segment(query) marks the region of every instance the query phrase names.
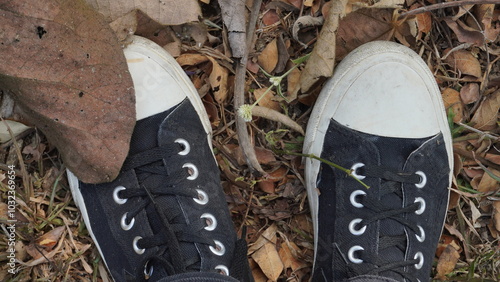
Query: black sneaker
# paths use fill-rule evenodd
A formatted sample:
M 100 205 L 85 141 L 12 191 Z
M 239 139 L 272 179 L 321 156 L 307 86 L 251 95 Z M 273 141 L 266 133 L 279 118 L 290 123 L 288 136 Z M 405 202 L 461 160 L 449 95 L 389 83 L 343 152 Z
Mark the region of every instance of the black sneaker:
M 356 277 L 373 277 L 390 281 L 429 281 L 436 248 L 442 229 L 447 209 L 451 179 L 452 155 L 452 141 L 439 89 L 432 74 L 421 58 L 410 49 L 392 42 L 373 42 L 364 45 L 354 51 L 341 62 L 319 96 L 309 121 L 304 146 L 304 153 L 315 155 L 351 170 L 354 177 L 369 185 L 369 190 L 342 171 L 317 160 L 307 159 L 305 169 L 306 181 L 314 226 L 315 242 L 315 261 L 312 281 L 341 281 Z
M 86 225 L 114 281 L 154 281 L 168 277 L 199 279 L 194 277 L 211 277 L 212 281 L 234 281 L 233 277 L 241 281 L 250 281 L 245 241 L 237 239 L 220 181 L 219 171 L 211 147 L 211 127 L 202 102 L 187 76 L 172 57 L 156 44 L 146 39 L 134 36 L 124 51 L 133 80 L 136 92 L 137 123 L 131 140 L 130 152 L 117 179 L 110 183 L 94 185 L 82 183 L 69 171 L 68 176 L 72 194 L 83 216 Z

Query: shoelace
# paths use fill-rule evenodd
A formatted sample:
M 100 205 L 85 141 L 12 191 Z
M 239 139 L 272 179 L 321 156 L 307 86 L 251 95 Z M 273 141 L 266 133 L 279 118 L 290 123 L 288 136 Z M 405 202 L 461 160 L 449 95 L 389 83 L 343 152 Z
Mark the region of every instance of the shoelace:
M 166 207 L 157 203 L 156 198 L 164 196 L 180 196 L 194 198 L 198 198 L 198 191 L 190 185 L 179 185 L 191 175 L 188 168 L 182 168 L 182 165 L 172 171 L 167 171 L 163 163 L 163 159 L 169 160 L 174 159 L 183 148 L 179 143 L 154 148 L 128 157 L 123 166 L 123 170 L 134 169 L 140 185 L 140 189 L 126 189 L 119 192 L 119 197 L 124 199 L 140 197 L 143 201 L 127 213 L 125 220 L 127 224 L 140 212 L 145 209 L 150 211 L 152 206 L 161 220 L 160 232 L 156 232 L 153 236 L 139 239 L 136 244 L 139 249 L 146 249 L 154 247 L 160 247 L 158 252 L 150 259 L 161 264 L 169 274 L 185 273 L 187 269 L 198 270 L 199 257 L 183 258 L 180 242 L 199 243 L 207 245 L 213 245 L 214 241 L 202 236 L 201 230 L 207 226 L 200 221 L 185 225 L 180 208 Z
M 416 211 L 420 208 L 420 203 L 417 202 L 401 208 L 395 208 L 384 206 L 380 201 L 363 197 L 360 203 L 366 208 L 372 211 L 371 216 L 360 221 L 357 226 L 366 226 L 381 220 L 388 219 L 394 220 L 408 228 L 416 234 L 420 232 L 418 225 L 413 222 L 409 221 L 402 216 L 406 213 L 412 213 Z M 374 166 L 370 167 L 368 166 L 360 169 L 359 174 L 370 177 L 381 178 L 382 182 L 380 190 L 380 198 L 383 199 L 385 195 L 392 194 L 396 194 L 402 201 L 403 197 L 401 187 L 401 183 L 417 184 L 421 182 L 420 176 L 414 173 L 412 174 L 397 172 L 391 170 L 383 167 Z M 362 266 L 353 265 L 350 270 L 357 275 L 377 275 L 383 272 L 390 271 L 394 272 L 398 274 L 409 281 L 413 279 L 404 271 L 404 267 L 414 265 L 420 262 L 416 259 L 412 259 L 404 261 L 387 261 L 381 256 L 369 257 Z M 380 254 L 388 248 L 396 247 L 403 253 L 406 249 L 407 239 L 405 234 L 400 235 L 380 235 L 379 242 L 378 248 Z M 367 264 L 371 264 L 371 267 L 367 267 Z

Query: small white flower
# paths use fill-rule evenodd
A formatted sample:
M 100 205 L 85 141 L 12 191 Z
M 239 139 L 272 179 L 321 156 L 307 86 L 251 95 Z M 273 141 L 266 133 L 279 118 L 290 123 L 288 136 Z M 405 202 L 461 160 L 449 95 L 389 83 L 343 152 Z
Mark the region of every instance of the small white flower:
M 239 116 L 243 118 L 246 122 L 250 122 L 252 119 L 252 110 L 253 106 L 248 104 L 244 104 L 239 107 L 238 112 Z
M 270 77 L 269 80 L 273 85 L 277 87 L 278 86 L 280 85 L 282 78 L 280 77 Z

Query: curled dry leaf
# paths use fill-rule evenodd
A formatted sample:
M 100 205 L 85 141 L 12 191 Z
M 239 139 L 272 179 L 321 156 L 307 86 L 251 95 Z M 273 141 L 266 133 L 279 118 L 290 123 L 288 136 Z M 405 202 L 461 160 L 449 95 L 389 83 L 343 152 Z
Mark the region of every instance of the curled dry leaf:
M 304 135 L 304 131 L 301 126 L 294 121 L 289 117 L 283 114 L 271 109 L 259 106 L 256 106 L 252 108 L 252 113 L 253 115 L 261 117 L 281 123 L 286 126 Z
M 478 14 L 478 21 L 482 24 L 482 28 L 484 33 L 484 37 L 490 42 L 495 42 L 498 37 L 500 33 L 500 24 L 498 24 L 500 17 L 500 12 L 495 10 L 495 4 L 485 4 L 481 5 L 477 5 L 477 10 L 476 14 Z
M 446 57 L 445 62 L 451 66 L 454 70 L 459 72 L 462 75 L 467 75 L 472 76 L 477 79 L 480 79 L 482 73 L 480 64 L 477 58 L 472 55 L 471 52 L 464 50 L 457 50 L 449 54 L 450 50 L 448 48 L 444 53 Z
M 280 21 L 280 18 L 275 9 L 269 9 L 262 17 L 262 22 L 267 26 L 272 25 Z
M 491 130 L 497 128 L 498 126 L 497 122 L 498 118 L 498 113 L 500 109 L 500 90 L 497 91 L 487 96 L 481 103 L 471 120 L 471 122 L 476 129 L 485 130 Z
M 201 9 L 197 0 L 184 0 L 180 1 L 176 0 L 164 0 L 160 1 L 144 0 L 84 0 L 103 15 L 108 22 L 111 22 L 134 10 L 140 10 L 159 23 L 163 25 L 179 25 L 188 22 L 197 21 L 201 15 Z
M 457 21 L 447 18 L 449 19 L 445 19 L 446 24 L 451 28 L 457 37 L 458 40 L 463 43 L 467 43 L 472 44 L 477 46 L 481 46 L 483 44 L 484 40 L 484 35 L 480 32 L 467 27 L 462 22 L 458 20 Z
M 432 20 L 431 13 L 429 12 L 426 12 L 415 15 L 418 29 L 420 32 L 427 33 L 431 31 L 432 25 Z M 412 10 L 418 8 L 422 6 L 421 4 L 415 4 L 411 6 L 410 10 Z
M 479 88 L 479 84 L 477 83 L 468 83 L 461 88 L 460 93 L 460 97 L 463 103 L 466 104 L 470 104 L 476 102 L 480 97 Z
M 446 246 L 446 247 L 440 256 L 438 262 L 436 269 L 437 273 L 436 278 L 442 280 L 448 280 L 446 277 L 447 274 L 451 273 L 454 269 L 460 257 L 460 255 L 456 248 L 451 245 L 451 244 Z
M 443 90 L 442 95 L 443 100 L 445 108 L 447 109 L 451 108 L 454 114 L 453 120 L 454 122 L 458 122 L 462 121 L 464 113 L 464 107 L 460 98 L 460 93 L 457 91 L 451 88 L 447 88 Z
M 300 82 L 301 86 L 301 90 L 304 94 L 306 92 L 323 77 L 330 77 L 333 73 L 335 58 L 336 35 L 340 19 L 345 15 L 344 13 L 347 0 L 342 0 L 338 1 L 334 1 L 328 15 L 325 19 L 325 23 L 321 30 L 314 48 L 302 73 Z
M 58 147 L 65 165 L 83 181 L 93 183 L 109 181 L 116 177 L 128 152 L 129 141 L 135 122 L 135 98 L 133 92 L 133 85 L 121 46 L 117 42 L 115 35 L 101 15 L 81 0 L 73 1 L 44 0 L 32 2 L 28 5 L 23 1 L 12 1 L 0 4 L 0 43 L 0 56 L 3 60 L 0 66 L 0 87 L 10 90 L 17 104 L 23 111 L 27 120 L 43 131 L 51 143 Z

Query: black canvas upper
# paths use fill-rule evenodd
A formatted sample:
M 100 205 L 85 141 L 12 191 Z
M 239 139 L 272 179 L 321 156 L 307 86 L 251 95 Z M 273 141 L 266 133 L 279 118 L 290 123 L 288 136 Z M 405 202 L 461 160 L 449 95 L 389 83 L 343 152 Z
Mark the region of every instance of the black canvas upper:
M 246 243 L 242 240 L 237 240 L 235 232 L 220 183 L 219 171 L 207 140 L 207 135 L 195 110 L 189 100 L 185 99 L 182 103 L 165 112 L 138 121 L 132 139 L 130 152 L 118 178 L 114 182 L 95 185 L 80 183 L 80 189 L 88 215 L 91 229 L 109 270 L 116 281 L 141 281 L 149 277 L 152 282 L 175 274 L 200 271 L 219 272 L 221 265 L 228 267 L 230 275 L 244 281 L 251 280 L 246 259 Z M 215 229 L 210 231 L 205 229 L 210 223 L 200 216 L 208 213 L 216 219 L 217 225 Z M 126 189 L 118 192 L 119 198 L 127 199 L 126 203 L 118 204 L 112 196 L 117 186 L 122 186 Z M 127 212 L 125 223 L 135 222 L 130 230 L 123 230 L 119 222 Z M 215 239 L 225 247 L 225 253 L 217 255 L 210 248 L 216 248 Z M 178 154 L 187 148 L 178 142 L 179 138 L 188 141 L 190 149 L 186 155 Z M 133 247 L 134 238 L 141 236 L 136 245 L 144 250 L 144 254 L 137 254 Z M 200 191 L 204 192 L 208 198 L 208 202 L 204 204 L 197 203 L 194 199 L 207 199 L 200 196 Z M 198 170 L 198 177 L 192 180 L 186 179 L 194 174 L 194 169 Z M 152 276 L 145 275 L 153 267 Z
M 369 185 L 369 190 L 345 173 L 322 163 L 317 179 L 317 186 L 319 190 L 318 230 L 318 242 L 313 281 L 340 281 L 361 275 L 378 275 L 398 280 L 429 281 L 432 260 L 441 231 L 448 201 L 448 186 L 450 169 L 444 141 L 441 134 L 427 138 L 416 139 L 381 137 L 356 131 L 331 120 L 325 139 L 321 157 L 348 169 L 357 163 L 365 164 L 355 172 L 367 177 L 361 180 Z M 363 220 L 355 226 L 356 231 L 366 226 L 365 232 L 360 235 L 353 235 L 347 226 L 356 218 Z M 351 205 L 350 194 L 357 189 L 367 194 L 358 196 L 354 200 L 362 204 L 362 208 Z M 354 246 L 365 248 L 354 252 L 355 259 L 361 259 L 363 263 L 353 263 L 348 257 L 349 250 Z M 419 197 L 425 200 L 426 207 L 423 213 L 419 215 L 415 213 L 421 206 L 420 202 L 414 202 Z M 424 172 L 427 181 L 424 187 L 418 189 L 415 184 L 421 184 L 422 178 L 416 171 Z M 425 261 L 419 270 L 415 266 L 421 259 L 414 256 L 420 251 Z M 418 239 L 422 227 L 426 235 L 422 243 Z

